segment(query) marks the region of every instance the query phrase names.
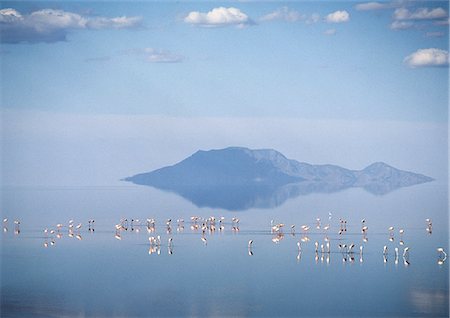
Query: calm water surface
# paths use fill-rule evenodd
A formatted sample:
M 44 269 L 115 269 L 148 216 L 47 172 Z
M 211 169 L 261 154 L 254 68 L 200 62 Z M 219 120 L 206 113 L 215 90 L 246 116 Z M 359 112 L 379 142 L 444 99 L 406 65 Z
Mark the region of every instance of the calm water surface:
M 2 193 L 2 215 L 9 218 L 8 230 L 1 235 L 1 317 L 35 317 L 86 316 L 109 317 L 190 316 L 294 316 L 319 317 L 342 316 L 449 317 L 449 272 L 448 261 L 438 265 L 437 247 L 444 247 L 448 252 L 448 189 L 446 184 L 436 182 L 400 189 L 383 196 L 376 196 L 361 189 L 351 189 L 330 194 L 314 193 L 293 198 L 274 208 L 255 208 L 237 212 L 197 206 L 175 194 L 163 192 L 149 187 L 135 186 L 91 188 L 3 188 Z M 206 234 L 207 245 L 201 239 L 201 230 L 191 230 L 189 219 L 191 215 L 225 217 L 224 230 Z M 316 218 L 321 218 L 322 227 L 330 222 L 329 236 L 332 252 L 315 255 L 314 241 L 324 245 L 324 230 L 316 228 Z M 144 224 L 121 232 L 121 240 L 116 239 L 114 226 L 122 218 L 138 218 Z M 63 223 L 62 238 L 56 239 L 54 247 L 44 235 L 44 228 L 56 229 L 56 223 Z M 277 223 L 285 223 L 284 235 L 276 245 L 269 223 L 273 219 Z M 68 237 L 67 224 L 70 219 L 83 224 L 79 232 L 82 240 Z M 396 265 L 393 248 L 398 247 L 401 253 L 406 246 L 410 247 L 409 265 L 405 265 L 401 255 Z M 302 237 L 300 225 L 309 225 L 309 242 L 302 242 L 302 254 L 298 257 L 297 243 Z M 356 244 L 354 259 L 339 251 L 338 244 Z M 161 237 L 161 247 L 149 253 L 149 235 Z M 148 234 L 145 224 L 146 218 L 156 218 L 156 232 Z M 361 218 L 366 218 L 368 229 L 368 242 L 362 242 Z M 338 236 L 340 218 L 347 219 L 347 233 Z M 426 231 L 425 218 L 433 219 L 433 231 L 430 236 Z M 21 219 L 20 234 L 14 235 L 13 219 Z M 233 231 L 231 217 L 240 217 L 239 231 Z M 177 218 L 185 218 L 185 230 L 177 231 Z M 167 217 L 172 219 L 172 233 L 168 235 L 165 223 Z M 88 219 L 95 219 L 95 232 L 88 231 Z M 394 226 L 394 242 L 389 241 L 388 226 Z M 403 236 L 404 246 L 400 245 L 399 228 L 405 229 Z M 387 262 L 383 258 L 383 245 L 388 247 Z M 250 256 L 247 244 L 251 238 L 254 242 Z M 169 254 L 168 237 L 173 237 L 173 246 Z M 296 224 L 296 236 L 290 233 L 291 224 Z M 361 262 L 359 253 L 359 245 L 365 246 Z

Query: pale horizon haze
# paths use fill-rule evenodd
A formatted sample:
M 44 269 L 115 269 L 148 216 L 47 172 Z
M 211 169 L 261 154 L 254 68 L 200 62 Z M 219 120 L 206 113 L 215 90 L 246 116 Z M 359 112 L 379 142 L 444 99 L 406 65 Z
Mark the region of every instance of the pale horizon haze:
M 177 163 L 197 151 L 235 146 L 276 149 L 289 158 L 313 164 L 335 164 L 350 169 L 361 169 L 374 162 L 383 161 L 399 169 L 421 173 L 446 183 L 448 174 L 448 14 L 448 1 L 391 1 L 387 2 L 321 1 L 294 1 L 124 2 L 80 2 L 2 1 L 0 27 L 2 171 L 2 186 L 92 186 L 127 185 L 122 178 Z

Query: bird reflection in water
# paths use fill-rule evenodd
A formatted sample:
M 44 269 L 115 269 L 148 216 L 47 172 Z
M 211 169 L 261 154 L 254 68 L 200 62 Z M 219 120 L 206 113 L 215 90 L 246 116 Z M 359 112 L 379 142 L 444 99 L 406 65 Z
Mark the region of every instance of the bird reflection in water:
M 177 219 L 177 232 L 179 232 L 179 233 L 184 231 L 184 219 Z
M 15 221 L 14 219 L 14 233 L 15 235 L 19 235 L 20 233 L 20 221 L 16 219 Z
M 280 243 L 284 238 L 284 234 L 280 232 L 280 233 L 275 234 L 272 238 L 272 242 L 276 244 Z
M 130 224 L 130 228 L 131 232 L 139 233 L 140 231 L 140 225 L 141 227 L 140 220 L 138 219 L 133 219 L 132 217 Z
M 4 218 L 3 221 L 3 233 L 7 233 L 8 231 L 8 218 Z
M 253 256 L 254 255 L 252 250 L 253 244 L 253 240 L 249 240 L 248 245 L 248 254 L 249 256 Z
M 439 265 L 443 265 L 447 258 L 447 254 L 442 247 L 438 247 L 440 248 L 437 248 L 438 256 L 438 263 Z
M 224 231 L 225 227 L 224 228 L 223 222 L 225 219 L 222 215 L 219 219 L 219 231 L 222 232 Z
M 316 218 L 316 229 L 320 230 L 321 228 L 321 219 L 320 218 Z
M 147 231 L 149 234 L 155 232 L 156 228 L 155 227 L 155 219 L 151 219 L 153 218 L 145 220 L 147 221 L 146 225 L 147 227 Z
M 426 229 L 427 233 L 431 235 L 432 233 L 432 223 L 431 219 L 428 218 L 424 221 L 426 221 Z
M 363 255 L 364 245 L 359 245 L 359 254 L 354 250 L 358 248 L 353 242 L 343 241 L 353 235 L 359 236 L 360 234 L 347 234 L 347 220 L 339 218 L 339 235 L 328 237 L 328 233 L 331 228 L 330 224 L 323 225 L 320 218 L 316 218 L 315 226 L 302 225 L 299 233 L 301 237 L 297 241 L 297 251 L 296 258 L 298 263 L 306 252 L 306 256 L 309 251 L 303 249 L 303 245 L 310 241 L 308 234 L 315 237 L 323 235 L 323 241 L 314 241 L 314 258 L 316 263 L 330 263 L 331 242 L 338 238 L 339 242 L 337 246 L 342 256 L 343 263 L 354 263 L 358 255 L 360 264 L 364 262 Z M 202 231 L 200 238 L 204 246 L 208 245 L 209 236 L 225 231 L 225 220 L 223 216 L 217 218 L 213 216 L 205 218 L 197 216 L 192 216 L 190 225 L 193 232 Z M 262 234 L 272 234 L 271 241 L 276 244 L 280 244 L 286 237 L 296 237 L 296 224 L 289 225 L 290 231 L 285 234 L 283 230 L 285 227 L 285 223 L 276 223 L 272 220 L 269 227 Z M 114 238 L 121 241 L 125 234 L 130 232 L 139 233 L 139 226 L 145 226 L 140 224 L 138 219 L 131 219 L 130 225 L 127 218 L 123 218 L 115 225 Z M 405 266 L 410 266 L 410 248 L 406 246 L 400 256 L 399 246 L 384 245 L 382 254 L 384 263 L 388 263 L 389 251 L 393 251 L 392 256 L 397 266 L 401 256 Z M 94 219 L 89 219 L 87 229 L 82 224 L 70 220 L 68 226 L 68 237 L 83 241 L 82 228 L 86 232 L 94 233 Z M 59 222 L 54 229 L 44 228 L 44 241 L 43 246 L 46 248 L 57 245 L 55 239 L 62 239 L 65 225 Z M 148 237 L 150 245 L 148 253 L 161 255 L 161 235 Z M 363 244 L 368 241 L 368 227 L 365 219 L 362 219 L 360 228 L 363 236 Z M 148 218 L 146 225 L 147 233 L 156 233 L 156 219 Z M 438 256 L 437 264 L 441 265 L 445 263 L 447 255 L 442 247 L 437 248 Z M 231 220 L 231 231 L 237 235 L 239 231 L 240 220 L 234 216 Z M 184 227 L 184 219 L 176 219 L 176 228 L 176 234 L 182 234 Z M 167 251 L 169 255 L 173 255 L 173 237 L 169 236 L 167 240 Z M 164 223 L 167 234 L 172 234 L 172 219 L 167 219 Z M 403 239 L 406 231 L 401 227 L 398 231 L 399 237 L 398 241 L 400 246 L 404 245 Z M 388 231 L 388 241 L 394 242 L 394 226 L 389 226 Z M 247 250 L 249 256 L 253 256 L 253 239 L 248 241 Z M 426 225 L 427 233 L 432 234 L 432 219 L 426 219 Z M 20 220 L 14 220 L 15 230 L 19 232 Z M 3 227 L 7 228 L 8 219 L 3 220 Z
M 297 262 L 300 262 L 302 253 L 302 246 L 301 241 L 298 241 L 297 244 L 297 258 L 296 256 Z
M 404 244 L 403 238 L 404 230 L 405 229 L 399 229 L 400 238 L 399 239 L 399 244 L 403 246 Z
M 171 234 L 172 233 L 172 229 L 171 224 L 172 220 L 169 218 L 168 220 L 167 218 L 166 225 L 166 232 L 167 234 Z
M 239 225 L 240 219 L 235 217 L 233 217 L 232 220 L 232 225 L 231 223 L 233 233 L 236 233 L 240 231 Z
M 158 235 L 157 237 L 152 236 L 148 238 L 150 244 L 148 252 L 149 255 L 154 254 L 160 255 L 161 239 L 162 238 Z
M 347 233 L 347 220 L 345 219 L 340 219 L 340 228 L 338 232 L 339 235 L 341 235 L 345 233 L 346 231 Z
M 91 219 L 89 220 L 88 221 L 88 232 L 93 233 L 95 231 L 94 226 L 95 220 Z
M 355 257 L 353 249 L 354 249 L 355 245 L 354 243 L 349 243 L 351 244 L 338 244 L 338 247 L 342 255 L 342 256 L 343 263 L 347 263 L 345 262 L 350 261 L 352 264 L 355 260 Z M 360 250 L 360 261 L 361 263 L 362 256 L 362 252 L 361 245 Z M 329 250 L 328 248 L 328 252 L 329 254 Z
M 363 261 L 363 245 L 360 245 L 359 261 L 361 263 L 363 263 L 364 259 Z
M 161 246 L 150 246 L 148 252 L 149 255 L 155 254 L 159 255 L 161 254 L 160 247 Z
M 63 224 L 59 223 L 57 224 L 56 225 L 56 238 L 61 239 L 63 235 L 62 236 L 61 230 L 63 226 Z
M 173 255 L 173 238 L 171 237 L 169 237 L 168 242 L 167 248 L 168 252 L 168 255 Z M 160 255 L 158 252 L 157 250 L 157 254 Z
M 330 225 L 328 224 L 323 227 L 324 233 L 324 237 L 325 235 L 324 239 L 325 241 L 329 241 L 328 235 L 328 231 L 330 227 Z
M 405 247 L 403 253 L 403 258 L 404 264 L 405 266 L 409 266 L 410 264 L 409 257 L 410 253 L 409 252 L 410 248 L 409 247 Z
M 296 259 L 298 264 L 301 260 L 302 253 L 300 250 L 297 254 Z
M 304 225 L 302 225 L 301 228 L 303 232 L 303 235 L 306 236 L 307 236 L 308 232 L 310 228 L 310 226 Z
M 394 228 L 395 227 L 391 226 L 388 228 L 389 234 L 389 241 L 393 242 L 394 240 Z
M 367 241 L 368 243 L 368 239 L 367 235 L 368 231 L 368 226 L 366 224 L 366 220 L 364 219 L 362 219 L 361 224 L 361 232 L 363 235 L 362 241 L 366 243 Z

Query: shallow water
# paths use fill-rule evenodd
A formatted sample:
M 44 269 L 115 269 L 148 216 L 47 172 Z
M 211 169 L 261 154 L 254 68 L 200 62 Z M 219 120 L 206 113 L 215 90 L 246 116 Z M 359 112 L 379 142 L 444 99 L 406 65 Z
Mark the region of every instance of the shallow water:
M 2 188 L 2 215 L 8 218 L 8 231 L 1 235 L 1 316 L 8 317 L 94 316 L 98 317 L 125 316 L 316 316 L 361 316 L 447 317 L 449 313 L 449 273 L 448 260 L 439 266 L 436 247 L 444 247 L 448 252 L 448 186 L 437 181 L 394 191 L 384 196 L 376 196 L 357 188 L 329 194 L 319 193 L 293 198 L 274 208 L 248 210 L 239 212 L 199 207 L 174 194 L 140 186 L 77 188 Z M 215 233 L 205 233 L 206 245 L 201 239 L 201 230 L 191 230 L 189 219 L 191 215 L 224 217 L 224 229 L 220 232 L 217 220 Z M 114 225 L 122 218 L 139 218 L 142 224 L 120 232 L 121 240 L 116 239 Z M 330 253 L 315 253 L 314 241 L 325 245 L 323 225 L 329 224 Z M 276 234 L 271 233 L 270 223 L 272 219 L 277 223 L 285 223 L 284 234 L 278 244 L 272 241 Z M 79 232 L 81 239 L 68 237 L 67 223 L 70 219 L 83 224 Z M 45 238 L 43 228 L 56 229 L 56 223 L 64 223 L 60 239 Z M 149 253 L 149 236 L 161 235 L 161 246 Z M 341 253 L 337 244 L 356 244 L 354 255 Z M 147 218 L 156 218 L 156 231 L 148 234 L 145 222 Z M 368 227 L 367 242 L 362 241 L 361 218 L 366 218 Z M 340 218 L 347 220 L 347 231 L 339 236 Z M 404 247 L 410 247 L 409 265 L 405 264 L 402 254 Z M 297 244 L 306 234 L 310 242 L 302 242 L 302 252 L 299 258 Z M 426 232 L 426 217 L 433 220 L 432 235 Z M 184 231 L 176 231 L 178 218 L 185 218 Z M 14 234 L 13 219 L 20 219 L 20 234 Z M 231 217 L 239 217 L 239 231 L 233 230 Z M 166 218 L 172 218 L 172 233 L 167 234 Z M 394 226 L 394 242 L 389 241 L 388 226 Z M 88 231 L 88 219 L 95 219 L 94 231 Z M 310 225 L 308 233 L 302 233 L 300 225 Z M 387 262 L 383 257 L 383 245 L 388 247 Z M 396 265 L 394 247 L 401 249 Z M 321 229 L 316 229 L 316 218 L 321 218 Z M 290 224 L 296 224 L 296 234 L 291 234 Z M 173 237 L 173 248 L 168 247 L 168 237 Z M 250 238 L 253 242 L 250 254 L 247 245 Z M 360 261 L 359 245 L 365 246 Z M 405 232 L 401 238 L 398 232 L 401 227 Z

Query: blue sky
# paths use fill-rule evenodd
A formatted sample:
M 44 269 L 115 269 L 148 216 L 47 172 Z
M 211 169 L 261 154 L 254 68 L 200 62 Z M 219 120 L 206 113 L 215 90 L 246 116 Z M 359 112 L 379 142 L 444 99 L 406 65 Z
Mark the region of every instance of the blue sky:
M 324 2 L 320 1 L 232 2 L 181 1 L 177 2 L 3 2 L 0 21 L 1 35 L 2 185 L 100 185 L 120 183 L 121 178 L 178 162 L 197 150 L 235 146 L 277 149 L 290 158 L 312 163 L 333 163 L 352 169 L 361 169 L 375 161 L 384 161 L 399 168 L 424 173 L 436 178 L 447 175 L 448 163 L 448 2 L 422 2 L 402 1 L 380 2 Z
M 61 10 L 90 20 L 123 17 L 139 19 L 126 26 L 114 25 L 111 21 L 100 26 L 86 27 L 60 26 L 57 32 L 65 38 L 47 39 L 31 32 L 23 43 L 2 43 L 2 106 L 15 109 L 33 109 L 79 113 L 147 114 L 177 116 L 239 116 L 337 118 L 441 121 L 447 119 L 448 83 L 448 65 L 411 67 L 404 59 L 420 49 L 441 49 L 448 54 L 448 2 L 385 2 L 385 8 L 359 10 L 356 2 L 250 2 L 183 2 L 179 3 L 79 2 L 2 2 L 1 7 L 15 9 L 23 16 L 44 9 Z M 206 25 L 191 23 L 186 20 L 190 12 L 206 13 L 220 7 L 237 9 L 249 18 L 243 24 L 235 23 Z M 337 11 L 346 12 L 349 19 L 335 23 L 326 20 L 327 15 Z M 21 39 L 15 30 L 2 28 L 4 42 L 13 42 L 10 37 Z M 408 10 L 410 16 L 397 21 L 394 17 L 397 9 Z M 406 24 L 405 29 L 395 30 L 390 27 L 394 21 Z M 429 14 L 434 9 L 442 9 L 436 14 Z

